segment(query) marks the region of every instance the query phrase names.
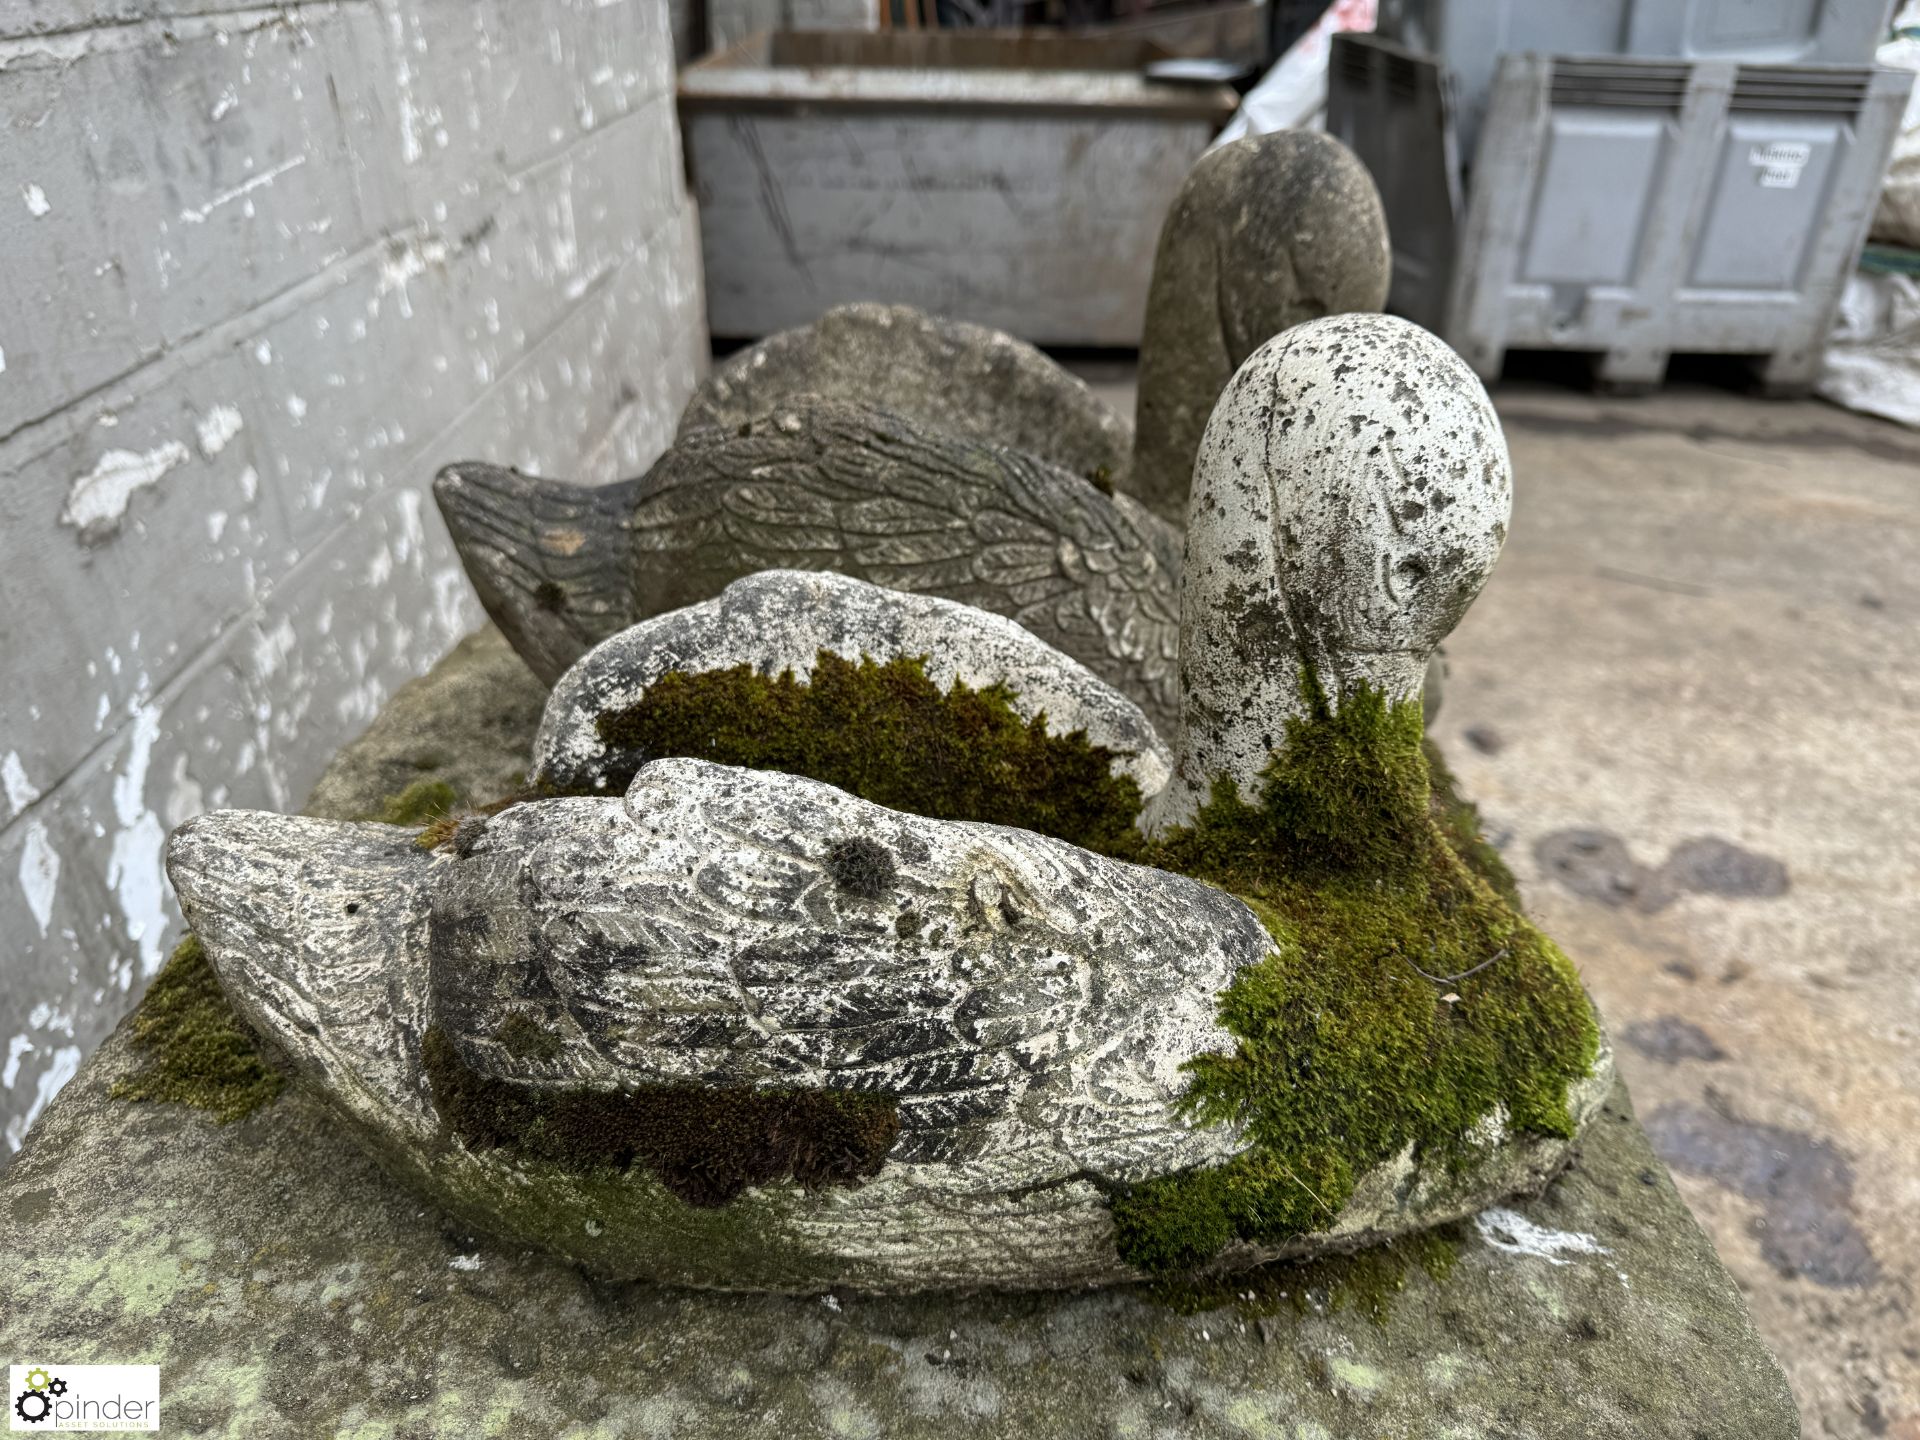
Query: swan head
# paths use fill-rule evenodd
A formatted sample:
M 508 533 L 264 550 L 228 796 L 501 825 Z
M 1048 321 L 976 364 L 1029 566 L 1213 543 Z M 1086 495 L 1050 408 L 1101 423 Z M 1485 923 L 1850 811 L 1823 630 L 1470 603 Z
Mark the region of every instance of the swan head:
M 1217 780 L 1229 779 L 1250 796 L 1292 720 L 1306 717 L 1318 695 L 1331 710 L 1365 689 L 1395 704 L 1418 698 L 1428 659 L 1469 608 L 1501 552 L 1512 508 L 1511 465 L 1498 419 L 1478 378 L 1444 342 L 1411 322 L 1380 314 L 1349 314 L 1308 322 L 1267 341 L 1240 367 L 1216 404 L 1196 460 L 1189 506 L 1182 602 L 1182 714 L 1175 775 L 1150 817 L 1154 828 L 1189 822 Z

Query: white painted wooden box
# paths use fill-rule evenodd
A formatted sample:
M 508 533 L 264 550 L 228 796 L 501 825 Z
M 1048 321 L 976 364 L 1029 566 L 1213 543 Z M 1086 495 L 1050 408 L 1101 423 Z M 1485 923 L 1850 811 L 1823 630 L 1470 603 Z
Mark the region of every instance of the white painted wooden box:
M 1136 38 L 1005 33 L 788 31 L 757 35 L 682 71 L 678 100 L 692 181 L 701 213 L 710 328 L 716 337 L 751 338 L 810 321 L 832 305 L 861 299 L 906 303 L 1052 345 L 1135 346 L 1139 341 L 1154 250 L 1163 217 L 1188 170 L 1235 108 L 1230 88 L 1149 81 L 1141 71 L 1163 52 Z

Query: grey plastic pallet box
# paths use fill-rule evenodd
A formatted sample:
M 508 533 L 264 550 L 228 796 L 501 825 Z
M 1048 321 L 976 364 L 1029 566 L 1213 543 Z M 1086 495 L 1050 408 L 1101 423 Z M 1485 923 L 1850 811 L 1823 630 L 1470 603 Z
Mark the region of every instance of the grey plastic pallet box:
M 1459 142 L 1472 153 L 1500 55 L 1518 53 L 1735 61 L 1771 64 L 1863 64 L 1871 61 L 1876 45 L 1885 37 L 1892 0 L 1381 0 L 1375 33 L 1415 52 L 1431 54 L 1447 69 L 1455 85 Z
M 1440 61 L 1369 36 L 1337 36 L 1330 70 L 1329 129 L 1359 152 L 1381 186 L 1396 255 L 1390 307 L 1440 332 L 1484 377 L 1496 376 L 1509 347 L 1596 353 L 1601 380 L 1623 388 L 1656 384 L 1673 351 L 1759 356 L 1762 383 L 1782 391 L 1809 386 L 1816 376 L 1835 305 L 1871 216 L 1912 75 L 1868 66 L 1794 66 L 1517 54 L 1500 56 L 1472 168 L 1463 170 L 1454 139 L 1454 94 Z

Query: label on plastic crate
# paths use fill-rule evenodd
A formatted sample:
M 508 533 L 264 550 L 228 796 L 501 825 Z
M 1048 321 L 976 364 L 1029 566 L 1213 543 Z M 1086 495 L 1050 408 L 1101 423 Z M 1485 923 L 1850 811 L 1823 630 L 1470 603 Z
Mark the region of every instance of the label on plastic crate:
M 1812 154 L 1812 146 L 1806 143 L 1777 141 L 1751 147 L 1749 160 L 1755 169 L 1758 183 L 1762 188 L 1792 189 L 1797 186 Z

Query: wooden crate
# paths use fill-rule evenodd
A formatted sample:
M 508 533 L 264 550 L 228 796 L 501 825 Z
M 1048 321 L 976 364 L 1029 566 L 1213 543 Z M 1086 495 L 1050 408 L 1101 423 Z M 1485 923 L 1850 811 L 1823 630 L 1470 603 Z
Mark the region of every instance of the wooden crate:
M 1149 82 L 1140 72 L 1163 51 L 1138 37 L 1017 32 L 790 32 L 756 35 L 681 72 L 679 104 L 692 184 L 701 212 L 710 329 L 716 337 L 751 338 L 811 320 L 830 306 L 857 299 L 899 302 L 994 326 L 1044 345 L 1137 346 L 1159 225 L 1183 178 L 1237 104 L 1230 88 Z

